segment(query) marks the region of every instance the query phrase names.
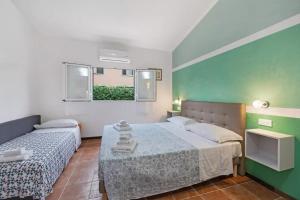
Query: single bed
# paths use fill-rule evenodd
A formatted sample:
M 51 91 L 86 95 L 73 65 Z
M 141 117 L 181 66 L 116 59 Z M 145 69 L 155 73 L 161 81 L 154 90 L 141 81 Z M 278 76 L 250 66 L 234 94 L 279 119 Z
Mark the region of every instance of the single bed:
M 63 128 L 54 128 L 42 129 L 34 130 L 33 133 L 63 133 L 61 134 L 68 133 L 72 133 L 74 135 L 76 144 L 76 150 L 78 149 L 81 143 L 81 139 L 80 130 L 79 126 L 75 126 L 77 127 Z
M 135 150 L 132 154 L 128 154 L 112 153 L 111 146 L 117 142 L 119 133 L 110 126 L 105 125 L 102 140 L 99 163 L 99 175 L 100 187 L 104 184 L 109 199 L 120 200 L 141 198 L 174 190 L 192 185 L 222 175 L 228 175 L 233 173 L 233 160 L 240 165 L 240 173 L 243 173 L 243 142 L 232 142 L 221 144 L 210 141 L 188 131 L 171 123 L 156 123 L 152 124 L 134 124 L 132 134 L 138 144 Z M 245 121 L 245 106 L 241 104 L 215 103 L 204 102 L 184 101 L 182 105 L 181 115 L 192 118 L 198 121 L 218 125 L 234 131 L 244 137 Z
M 4 143 L 0 145 L 0 151 L 22 147 L 33 151 L 33 155 L 29 160 L 10 162 L 0 163 L 0 199 L 18 199 L 26 197 L 26 199 L 40 199 L 42 200 L 51 193 L 53 185 L 64 169 L 80 142 L 77 137 L 79 129 L 75 128 L 45 129 L 37 130 L 33 131 L 33 125 L 40 123 L 40 116 L 33 116 L 5 123 L 0 125 L 0 135 Z M 14 138 L 8 135 L 14 132 Z

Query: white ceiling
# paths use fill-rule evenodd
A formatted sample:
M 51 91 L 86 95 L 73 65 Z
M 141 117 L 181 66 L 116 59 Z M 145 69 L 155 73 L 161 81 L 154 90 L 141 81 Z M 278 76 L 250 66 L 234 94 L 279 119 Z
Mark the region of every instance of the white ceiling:
M 207 13 L 218 0 L 13 0 L 16 6 L 24 14 L 26 19 L 30 21 L 37 30 L 43 34 L 50 36 L 69 37 L 82 40 L 87 40 L 101 42 L 111 42 L 146 48 L 172 51 Z

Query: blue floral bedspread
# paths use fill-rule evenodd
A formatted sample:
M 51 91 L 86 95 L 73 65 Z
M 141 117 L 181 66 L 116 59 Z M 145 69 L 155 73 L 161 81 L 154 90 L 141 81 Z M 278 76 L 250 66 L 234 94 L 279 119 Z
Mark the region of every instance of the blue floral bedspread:
M 29 133 L 25 135 L 14 139 L 1 145 L 0 146 L 0 151 L 20 147 L 24 147 L 28 150 L 33 150 L 33 155 L 29 160 L 12 162 L 0 163 L 0 199 L 15 197 L 21 197 L 32 196 L 36 199 L 44 199 L 52 190 L 52 186 L 55 182 L 72 156 L 75 150 L 75 138 L 73 133 Z
M 198 183 L 200 182 L 199 169 L 199 153 L 198 149 L 156 124 L 137 124 L 133 126 L 133 130 L 132 135 L 138 144 L 134 152 L 130 154 L 126 153 L 115 153 L 111 151 L 111 146 L 115 144 L 119 137 L 119 133 L 110 126 L 105 126 L 102 138 L 99 163 L 99 180 L 104 182 L 109 199 L 114 200 L 121 200 L 134 199 L 148 196 L 170 191 Z

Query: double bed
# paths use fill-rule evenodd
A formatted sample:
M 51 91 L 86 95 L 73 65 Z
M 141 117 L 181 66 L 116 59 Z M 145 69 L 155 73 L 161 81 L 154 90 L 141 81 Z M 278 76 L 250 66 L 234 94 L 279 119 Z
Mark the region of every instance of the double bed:
M 38 199 L 42 200 L 51 193 L 53 185 L 62 172 L 64 168 L 68 163 L 73 154 L 80 144 L 80 131 L 78 127 L 68 128 L 57 128 L 33 130 L 33 125 L 40 123 L 40 116 L 32 116 L 1 124 L 0 125 L 0 135 L 1 137 L 0 152 L 11 149 L 25 147 L 26 150 L 32 150 L 33 154 L 30 159 L 21 161 L 5 162 L 0 162 L 0 199 L 18 199 L 22 198 L 31 199 Z
M 99 178 L 100 188 L 105 187 L 109 199 L 117 200 L 134 199 L 150 196 L 174 190 L 196 184 L 218 176 L 233 174 L 236 167 L 239 166 L 239 173 L 243 174 L 244 146 L 243 141 L 233 141 L 220 144 L 206 139 L 169 122 L 162 123 L 142 124 L 132 124 L 133 129 L 132 134 L 138 144 L 134 152 L 130 154 L 118 153 L 111 152 L 111 147 L 118 141 L 119 133 L 110 126 L 105 126 L 102 139 L 99 162 Z M 245 105 L 232 103 L 216 103 L 189 101 L 182 101 L 181 116 L 192 118 L 197 121 L 217 125 L 233 131 L 243 137 L 245 128 Z

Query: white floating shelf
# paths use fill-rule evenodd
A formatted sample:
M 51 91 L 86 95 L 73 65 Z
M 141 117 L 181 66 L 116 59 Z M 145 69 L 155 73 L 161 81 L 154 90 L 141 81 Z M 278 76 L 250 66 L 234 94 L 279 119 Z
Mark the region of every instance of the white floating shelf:
M 284 134 L 260 129 L 246 129 L 245 146 L 245 153 L 246 157 L 259 163 L 278 171 L 281 171 L 293 168 L 294 166 L 294 136 Z

